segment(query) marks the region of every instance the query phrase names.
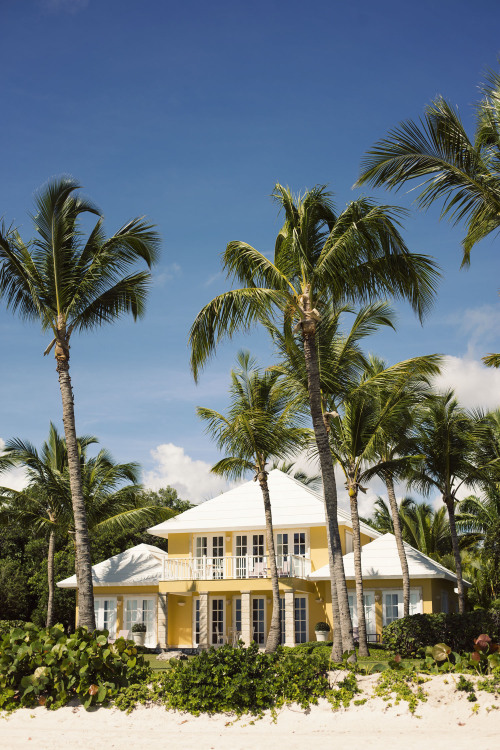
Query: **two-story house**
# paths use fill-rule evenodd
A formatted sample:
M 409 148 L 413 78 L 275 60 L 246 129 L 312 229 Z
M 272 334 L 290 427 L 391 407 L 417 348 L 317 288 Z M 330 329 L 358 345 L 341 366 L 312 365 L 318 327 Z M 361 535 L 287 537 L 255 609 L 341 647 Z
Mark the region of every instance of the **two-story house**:
M 262 494 L 258 483 L 250 481 L 148 530 L 151 534 L 168 539 L 168 554 L 153 545 L 139 545 L 94 566 L 93 571 L 97 627 L 109 629 L 111 636 L 122 630 L 130 631 L 136 621 L 147 625 L 146 645 L 181 648 L 206 647 L 241 640 L 265 645 L 272 610 L 272 596 Z M 282 643 L 290 645 L 314 639 L 314 625 L 319 621 L 332 622 L 327 540 L 323 500 L 317 493 L 278 470 L 272 470 L 268 478 L 273 517 L 282 617 Z M 394 537 L 390 534 L 382 535 L 366 524 L 361 524 L 362 558 L 367 626 L 371 640 L 379 639 L 383 625 L 403 615 L 402 575 Z M 411 613 L 457 610 L 456 578 L 453 573 L 406 544 L 411 582 Z M 351 521 L 348 513 L 340 509 L 338 517 L 353 624 L 357 624 Z M 76 587 L 74 576 L 58 583 L 59 587 Z

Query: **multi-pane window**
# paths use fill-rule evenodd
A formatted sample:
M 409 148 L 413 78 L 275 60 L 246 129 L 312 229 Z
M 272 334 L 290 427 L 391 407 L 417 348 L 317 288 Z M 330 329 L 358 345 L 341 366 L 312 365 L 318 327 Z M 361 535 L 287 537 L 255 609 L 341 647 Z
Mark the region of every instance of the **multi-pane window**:
M 306 597 L 295 597 L 294 602 L 295 626 L 295 643 L 305 643 L 307 640 L 307 610 Z
M 99 598 L 94 600 L 94 605 L 97 629 L 102 630 L 108 630 L 111 638 L 115 636 L 116 622 L 116 599 L 103 599 Z
M 213 558 L 212 565 L 212 577 L 215 579 L 222 579 L 223 577 L 224 540 L 223 536 L 214 536 L 212 539 L 212 554 Z
M 262 559 L 264 555 L 264 535 L 260 534 L 254 534 L 253 537 L 252 550 L 252 554 L 255 559 L 256 557 L 258 562 L 262 562 Z
M 195 556 L 198 558 L 205 557 L 207 556 L 208 540 L 206 536 L 201 537 L 196 537 L 195 546 Z
M 236 535 L 235 543 L 236 565 L 236 578 L 246 578 L 247 574 L 247 560 L 248 548 L 247 535 Z
M 286 637 L 285 634 L 285 602 L 284 597 L 280 597 L 279 603 L 280 613 L 281 637 L 281 645 L 284 645 Z
M 264 645 L 265 641 L 265 599 L 261 597 L 257 598 L 254 598 L 252 602 L 252 614 L 253 636 L 253 640 L 260 645 Z
M 298 555 L 305 556 L 306 552 L 306 536 L 305 532 L 295 532 L 293 536 L 294 538 L 294 549 L 293 554 Z
M 279 575 L 289 575 L 289 561 L 288 557 L 289 551 L 289 537 L 288 533 L 278 533 L 276 536 L 276 561 Z
M 387 625 L 400 617 L 399 610 L 399 601 L 400 597 L 398 593 L 386 593 L 384 597 L 384 624 Z
M 198 596 L 194 601 L 194 605 L 195 609 L 194 618 L 195 621 L 194 626 L 194 642 L 196 646 L 199 645 L 200 639 L 200 600 Z
M 145 645 L 151 647 L 156 645 L 156 624 L 155 601 L 151 598 L 127 598 L 125 601 L 125 628 L 130 631 L 135 623 L 142 623 L 146 625 L 146 630 Z
M 211 642 L 214 645 L 223 643 L 224 633 L 224 607 L 225 599 L 212 599 L 212 619 Z
M 241 602 L 241 598 L 235 598 L 234 621 L 234 626 L 236 633 L 241 634 L 242 630 L 242 625 Z

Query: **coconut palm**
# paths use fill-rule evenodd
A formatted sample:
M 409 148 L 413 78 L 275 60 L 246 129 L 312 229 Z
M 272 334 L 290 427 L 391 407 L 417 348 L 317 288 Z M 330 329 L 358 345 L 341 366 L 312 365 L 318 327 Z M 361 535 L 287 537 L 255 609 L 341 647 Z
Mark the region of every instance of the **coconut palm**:
M 357 185 L 368 184 L 398 189 L 407 182 L 416 179 L 420 180 L 418 202 L 421 208 L 427 208 L 437 200 L 443 204 L 442 216 L 447 216 L 455 223 L 465 221 L 467 231 L 463 243 L 463 265 L 469 265 L 472 247 L 480 240 L 500 227 L 500 75 L 491 72 L 482 88 L 483 97 L 476 108 L 476 124 L 474 136 L 469 138 L 457 110 L 440 96 L 425 108 L 424 118 L 419 121 L 407 120 L 391 131 L 368 152 L 362 161 L 361 172 Z M 490 354 L 483 358 L 486 365 L 500 367 L 500 354 Z
M 330 420 L 330 437 L 332 454 L 344 475 L 349 497 L 353 535 L 353 546 L 356 587 L 360 656 L 369 656 L 364 609 L 364 598 L 362 573 L 360 523 L 358 508 L 359 491 L 366 492 L 364 484 L 374 476 L 389 473 L 393 476 L 400 468 L 401 464 L 406 467 L 407 460 L 405 456 L 393 456 L 390 461 L 377 451 L 377 442 L 393 429 L 402 411 L 406 409 L 411 383 L 414 401 L 417 401 L 422 392 L 422 383 L 426 384 L 425 377 L 437 370 L 435 357 L 420 357 L 400 363 L 385 369 L 380 368 L 380 362 L 371 360 L 358 382 L 353 382 L 348 395 Z
M 297 468 L 295 463 L 288 461 L 282 461 L 280 462 L 273 462 L 270 467 L 270 471 L 276 469 L 287 474 L 297 481 L 316 491 L 321 487 L 321 474 L 310 474 L 305 470 Z
M 455 516 L 455 505 L 457 501 L 457 493 L 463 485 L 471 487 L 480 486 L 487 480 L 487 472 L 498 465 L 496 456 L 491 444 L 490 426 L 486 417 L 478 412 L 469 412 L 460 406 L 452 391 L 441 394 L 428 396 L 420 417 L 415 427 L 414 438 L 420 459 L 411 466 L 407 475 L 408 484 L 427 494 L 438 491 L 448 512 L 451 540 L 456 570 L 460 612 L 465 612 L 465 595 L 459 544 Z
M 266 645 L 266 652 L 274 652 L 281 640 L 279 589 L 272 518 L 272 508 L 267 479 L 267 464 L 274 459 L 281 460 L 305 446 L 310 437 L 310 431 L 297 425 L 298 414 L 295 407 L 289 401 L 281 386 L 279 372 L 260 372 L 255 362 L 247 352 L 240 352 L 237 357 L 238 369 L 231 371 L 230 405 L 227 417 L 209 408 L 198 407 L 197 414 L 206 424 L 206 430 L 216 442 L 219 449 L 228 454 L 211 468 L 214 473 L 232 478 L 240 478 L 247 472 L 253 472 L 260 485 L 263 498 L 266 524 L 266 538 L 269 557 L 273 599 L 272 618 Z
M 95 629 L 90 550 L 76 434 L 73 394 L 69 370 L 70 341 L 74 332 L 91 330 L 105 323 L 113 322 L 124 313 L 131 313 L 135 319 L 143 315 L 150 274 L 146 271 L 134 271 L 137 261 L 144 261 L 149 268 L 156 259 L 159 245 L 159 235 L 141 218 L 132 219 L 108 239 L 105 235 L 102 216 L 95 205 L 77 194 L 80 185 L 71 178 L 56 178 L 47 183 L 36 196 L 34 217 L 35 239 L 26 245 L 16 230 L 1 227 L 0 232 L 0 294 L 10 309 L 25 319 L 40 321 L 43 332 L 50 331 L 53 338 L 44 354 L 54 348 L 63 408 L 63 416 L 75 527 L 77 579 L 80 624 Z M 86 214 L 99 217 L 86 240 L 83 236 L 81 221 Z
M 218 296 L 200 311 L 190 331 L 191 365 L 195 378 L 222 338 L 231 337 L 238 331 L 247 330 L 255 323 L 284 325 L 287 338 L 291 338 L 295 324 L 301 337 L 308 378 L 309 402 L 323 482 L 332 588 L 332 601 L 336 601 L 338 592 L 339 616 L 334 612 L 334 627 L 341 631 L 343 648 L 352 650 L 353 642 L 337 517 L 337 493 L 327 428 L 324 417 L 316 343 L 316 334 L 325 309 L 330 302 L 365 301 L 388 295 L 407 299 L 421 317 L 431 303 L 437 276 L 436 265 L 429 258 L 409 252 L 399 231 L 401 210 L 386 206 L 378 206 L 365 197 L 349 204 L 343 212 L 337 215 L 325 186 L 318 186 L 300 196 L 294 197 L 289 189 L 277 184 L 273 196 L 284 216 L 284 224 L 276 239 L 274 261 L 245 242 L 229 242 L 223 257 L 223 265 L 229 276 L 244 285 Z
M 48 583 L 47 627 L 53 625 L 55 612 L 54 559 L 57 535 L 64 540 L 69 534 L 74 543 L 75 537 L 68 466 L 68 456 L 65 441 L 51 422 L 48 441 L 44 443 L 40 452 L 28 442 L 15 438 L 6 443 L 6 454 L 12 465 L 23 466 L 29 484 L 23 492 L 0 487 L 0 525 L 14 521 L 29 526 L 35 536 L 48 537 L 47 565 Z M 138 483 L 138 465 L 134 463 L 116 464 L 108 451 L 102 450 L 94 457 L 88 458 L 87 447 L 98 442 L 94 436 L 77 437 L 84 497 L 89 529 L 93 531 L 106 531 L 117 532 L 147 526 L 165 520 L 175 513 L 168 509 L 146 503 L 140 493 L 141 487 Z

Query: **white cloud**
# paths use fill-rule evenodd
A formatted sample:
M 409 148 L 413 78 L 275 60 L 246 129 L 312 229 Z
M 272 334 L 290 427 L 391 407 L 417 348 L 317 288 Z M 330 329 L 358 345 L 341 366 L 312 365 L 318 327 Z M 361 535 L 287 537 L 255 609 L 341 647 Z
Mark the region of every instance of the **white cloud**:
M 0 475 L 0 485 L 9 489 L 20 490 L 24 489 L 28 484 L 26 475 L 24 469 L 20 468 L 13 468 L 8 470 L 7 470 Z M 1 456 L 5 447 L 5 441 L 0 437 L 0 454 Z
M 148 488 L 155 489 L 169 485 L 177 490 L 181 498 L 196 503 L 209 499 L 229 489 L 232 485 L 226 480 L 211 473 L 209 463 L 201 460 L 194 460 L 184 452 L 183 448 L 172 443 L 158 445 L 151 453 L 156 463 L 156 468 L 149 472 L 145 472 L 144 483 Z
M 446 356 L 444 360 L 441 373 L 434 381 L 435 387 L 441 391 L 453 388 L 460 403 L 467 408 L 481 407 L 485 409 L 492 409 L 500 407 L 500 370 L 486 367 L 478 360 L 467 357 Z
M 161 267 L 157 272 L 153 273 L 153 285 L 162 287 L 161 286 L 177 277 L 181 274 L 182 270 L 180 265 L 176 263 L 171 264 L 166 266 Z

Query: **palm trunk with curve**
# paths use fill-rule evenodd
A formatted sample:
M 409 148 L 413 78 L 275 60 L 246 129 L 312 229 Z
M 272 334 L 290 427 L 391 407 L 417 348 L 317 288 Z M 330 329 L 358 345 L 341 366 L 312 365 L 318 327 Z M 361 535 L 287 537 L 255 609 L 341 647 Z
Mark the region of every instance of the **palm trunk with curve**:
M 358 494 L 358 488 L 355 482 L 350 481 L 348 489 L 350 504 L 352 529 L 353 531 L 353 547 L 355 578 L 358 628 L 359 656 L 369 656 L 369 652 L 367 641 L 366 620 L 364 606 L 364 592 L 362 572 L 361 550 L 360 527 L 357 498 Z
M 55 553 L 55 530 L 52 528 L 49 535 L 49 540 L 47 562 L 48 592 L 48 598 L 46 622 L 46 628 L 50 627 L 55 624 L 55 601 L 54 597 L 55 589 L 54 561 Z
M 459 603 L 459 611 L 462 615 L 466 611 L 465 598 L 465 591 L 463 581 L 462 565 L 457 533 L 455 515 L 455 504 L 454 497 L 452 496 L 443 495 L 443 501 L 447 507 L 449 520 L 450 532 L 452 546 L 456 569 L 458 595 Z
M 260 470 L 258 474 L 258 479 L 262 492 L 264 504 L 266 528 L 266 539 L 269 558 L 270 573 L 272 590 L 272 611 L 271 622 L 267 638 L 265 652 L 270 653 L 275 651 L 281 641 L 281 625 L 280 604 L 278 574 L 277 569 L 273 527 L 270 497 L 267 480 L 267 472 Z
M 90 553 L 90 544 L 82 483 L 78 446 L 76 432 L 73 395 L 69 370 L 69 345 L 65 342 L 65 337 L 57 340 L 55 353 L 63 408 L 63 420 L 67 452 L 72 502 L 74 518 L 75 548 L 75 563 L 78 593 L 78 625 L 86 627 L 93 632 L 96 628 L 95 619 L 92 574 L 92 565 Z
M 307 317 L 302 323 L 302 333 L 308 382 L 309 401 L 313 426 L 323 480 L 326 519 L 329 553 L 329 562 L 331 574 L 332 604 L 334 599 L 333 587 L 336 587 L 339 621 L 333 621 L 334 629 L 340 627 L 342 638 L 342 651 L 354 651 L 352 624 L 349 608 L 348 595 L 343 564 L 341 544 L 337 517 L 338 507 L 336 483 L 332 457 L 329 445 L 329 440 L 323 413 L 320 388 L 320 378 L 315 337 L 316 323 Z M 338 646 L 338 641 L 334 639 L 334 647 L 332 651 L 332 660 L 339 661 L 343 655 L 334 652 Z M 336 616 L 332 606 L 332 619 Z
M 401 526 L 399 511 L 396 498 L 393 480 L 391 476 L 385 476 L 384 481 L 385 481 L 392 517 L 394 533 L 402 571 L 403 585 L 404 618 L 409 616 L 410 598 L 410 581 L 407 557 L 404 547 Z

